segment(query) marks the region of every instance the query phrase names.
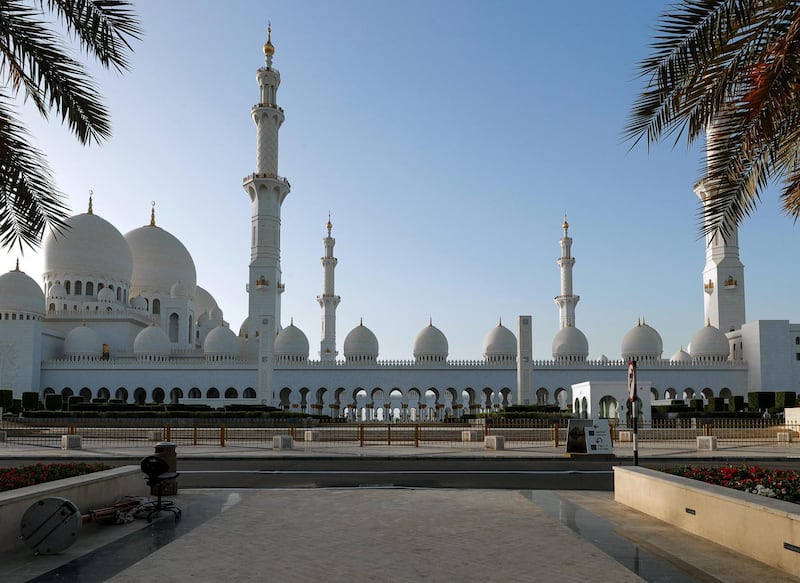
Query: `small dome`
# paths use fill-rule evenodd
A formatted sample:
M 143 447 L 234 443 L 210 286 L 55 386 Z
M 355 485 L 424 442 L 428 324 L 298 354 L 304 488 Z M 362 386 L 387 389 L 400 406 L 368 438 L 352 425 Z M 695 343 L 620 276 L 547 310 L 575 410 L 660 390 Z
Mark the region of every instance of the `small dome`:
M 490 360 L 516 358 L 517 350 L 517 340 L 514 334 L 500 323 L 497 326 L 491 329 L 484 339 L 483 344 L 483 353 L 485 358 Z
M 64 352 L 67 357 L 78 357 L 99 358 L 102 354 L 102 343 L 94 330 L 84 325 L 73 328 L 66 336 L 64 343 Z
M 249 327 L 250 319 L 248 316 L 242 323 L 239 329 L 239 336 L 242 337 L 249 337 Z
M 437 328 L 431 323 L 418 333 L 414 343 L 413 354 L 417 360 L 428 361 L 445 361 L 449 352 L 449 346 L 446 336 Z
M 588 357 L 589 350 L 587 338 L 580 329 L 572 326 L 568 326 L 559 330 L 555 336 L 552 343 L 552 354 L 555 359 L 584 360 Z
M 621 352 L 623 360 L 636 359 L 644 359 L 651 360 L 660 358 L 663 351 L 663 343 L 660 335 L 656 330 L 645 323 L 640 322 L 625 335 L 622 342 Z
M 204 343 L 204 354 L 209 355 L 238 356 L 240 352 L 240 344 L 238 338 L 230 328 L 220 325 L 209 332 L 206 337 Z
M 670 357 L 670 362 L 677 363 L 691 362 L 692 358 L 691 358 L 690 354 L 681 348 L 680 350 Z
M 45 307 L 45 301 L 44 294 L 41 288 L 33 279 L 17 268 L 0 276 L 0 312 L 24 312 L 44 317 Z
M 133 347 L 135 354 L 146 355 L 168 356 L 170 353 L 170 342 L 166 333 L 158 325 L 151 325 L 140 331 L 135 338 Z
M 97 297 L 97 301 L 103 303 L 111 303 L 115 301 L 116 295 L 114 291 L 109 287 L 104 287 L 98 292 Z
M 66 299 L 66 289 L 62 284 L 58 283 L 53 283 L 50 287 L 47 295 L 48 299 L 54 299 L 59 300 Z
M 217 305 L 216 301 L 209 292 L 200 286 L 196 286 L 194 296 L 194 302 L 198 316 L 209 311 Z
M 130 300 L 131 307 L 138 310 L 147 310 L 147 299 L 140 295 L 137 295 Z
M 347 360 L 376 360 L 379 353 L 379 344 L 376 336 L 370 329 L 364 326 L 362 322 L 348 333 L 343 344 L 343 351 L 344 355 Z
M 171 286 L 170 291 L 170 298 L 177 298 L 188 297 L 188 291 L 186 286 L 182 282 L 178 281 Z
M 726 335 L 717 328 L 713 326 L 709 323 L 698 331 L 692 338 L 689 349 L 692 359 L 726 360 L 729 355 L 729 344 Z
M 304 359 L 308 359 L 309 353 L 309 343 L 305 334 L 297 327 L 292 323 L 287 327 L 282 329 L 278 334 L 275 340 L 275 348 L 274 346 L 275 355 L 279 357 L 298 357 Z
M 148 295 L 159 294 L 166 296 L 175 282 L 180 281 L 185 285 L 189 296 L 194 296 L 196 289 L 196 269 L 191 256 L 183 244 L 174 236 L 160 227 L 151 224 L 133 230 L 125 234 L 125 238 L 130 248 L 133 259 L 133 269 L 131 279 L 131 293 Z
M 133 257 L 127 241 L 111 223 L 92 213 L 88 212 L 68 218 L 66 222 L 66 229 L 61 233 L 49 232 L 44 241 L 44 264 L 43 275 L 48 282 L 51 277 L 61 279 L 65 276 L 95 274 L 101 278 L 129 284 L 131 280 L 133 269 Z

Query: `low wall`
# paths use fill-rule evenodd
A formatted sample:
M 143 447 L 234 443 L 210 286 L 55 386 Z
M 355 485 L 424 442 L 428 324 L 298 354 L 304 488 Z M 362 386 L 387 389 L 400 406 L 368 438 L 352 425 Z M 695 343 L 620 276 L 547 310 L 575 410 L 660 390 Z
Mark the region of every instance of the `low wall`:
M 110 505 L 118 499 L 126 495 L 139 496 L 149 496 L 149 489 L 145 482 L 145 477 L 138 465 L 131 465 L 36 485 L 0 492 L 0 553 L 11 552 L 24 547 L 24 543 L 20 540 L 20 522 L 27 509 L 39 500 L 52 497 L 62 497 L 74 502 L 82 514 L 91 510 Z
M 731 489 L 640 467 L 614 467 L 614 489 L 616 501 L 757 560 L 794 575 L 800 572 L 800 505 Z

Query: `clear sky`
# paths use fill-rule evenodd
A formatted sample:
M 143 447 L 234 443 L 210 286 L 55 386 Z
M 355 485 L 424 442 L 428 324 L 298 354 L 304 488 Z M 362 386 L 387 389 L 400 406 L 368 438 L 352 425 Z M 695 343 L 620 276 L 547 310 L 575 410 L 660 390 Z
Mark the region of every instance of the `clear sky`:
M 149 222 L 151 200 L 156 202 L 157 224 L 179 238 L 194 256 L 199 283 L 214 296 L 235 331 L 246 316 L 250 205 L 240 180 L 255 170 L 255 130 L 249 111 L 259 97 L 254 72 L 262 64 L 267 20 L 271 18 L 276 67 L 283 77 L 277 99 L 287 115 L 280 136 L 280 172 L 293 186 L 282 210 L 283 326 L 292 319 L 308 335 L 313 359 L 319 349 L 322 239 L 330 210 L 334 226 L 337 293 L 343 298 L 337 312 L 338 346 L 361 318 L 380 340 L 380 359 L 411 359 L 414 337 L 431 319 L 448 337 L 451 359 L 481 359 L 483 338 L 499 319 L 516 333 L 516 316 L 533 315 L 535 359 L 550 359 L 552 338 L 558 329 L 559 243 L 564 212 L 568 214 L 575 264 L 576 324 L 589 338 L 590 358 L 619 358 L 621 338 L 642 317 L 662 334 L 666 358 L 688 342 L 703 322 L 704 242 L 698 239 L 698 201 L 691 188 L 701 175 L 702 149 L 666 144 L 632 150 L 620 140 L 630 107 L 641 87 L 635 64 L 646 55 L 656 18 L 670 2 L 629 0 L 563 2 L 440 0 L 375 1 L 143 0 L 136 3 L 146 34 L 136 46 L 130 74 L 97 73 L 114 124 L 114 139 L 101 147 L 82 148 L 58 121 L 43 122 L 25 107 L 21 110 L 74 213 L 85 212 L 89 189 L 94 191 L 94 211 L 125 233 Z M 747 319 L 800 319 L 800 275 L 796 267 L 800 234 L 771 192 L 740 231 L 741 256 L 745 265 Z M 42 257 L 26 250 L 21 269 L 41 281 Z M 5 257 L 5 267 L 13 270 L 17 250 Z

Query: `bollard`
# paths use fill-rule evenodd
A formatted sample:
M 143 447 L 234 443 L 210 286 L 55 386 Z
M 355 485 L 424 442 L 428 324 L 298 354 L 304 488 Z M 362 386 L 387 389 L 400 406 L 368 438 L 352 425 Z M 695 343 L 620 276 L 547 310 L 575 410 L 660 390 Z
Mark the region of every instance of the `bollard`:
M 163 459 L 168 465 L 168 472 L 172 473 L 177 471 L 176 444 L 171 442 L 160 442 L 155 445 L 154 452 L 154 456 Z M 178 491 L 178 486 L 177 479 L 162 481 L 161 492 L 162 495 L 175 495 Z M 156 486 L 151 486 L 151 495 L 158 495 L 158 490 Z
M 193 429 L 193 445 L 196 446 L 198 445 L 198 430 L 196 426 Z
M 225 447 L 226 431 L 225 425 L 221 425 L 219 434 L 220 436 L 220 447 Z
M 164 428 L 165 436 L 165 440 L 166 442 L 170 442 L 172 441 L 171 436 L 171 429 L 170 425 L 166 424 Z

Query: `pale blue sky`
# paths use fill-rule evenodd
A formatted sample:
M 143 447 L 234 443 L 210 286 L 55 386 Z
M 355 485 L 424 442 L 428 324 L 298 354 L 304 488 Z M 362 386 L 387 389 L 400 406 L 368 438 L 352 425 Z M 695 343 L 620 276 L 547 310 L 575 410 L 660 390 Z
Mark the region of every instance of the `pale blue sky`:
M 665 145 L 629 152 L 621 137 L 629 109 L 640 87 L 635 64 L 645 56 L 656 17 L 670 2 L 626 0 L 572 2 L 374 1 L 142 0 L 136 3 L 145 31 L 127 75 L 97 73 L 113 118 L 114 139 L 102 147 L 81 148 L 63 126 L 25 117 L 74 212 L 85 212 L 89 188 L 95 192 L 94 210 L 124 233 L 149 222 L 150 200 L 156 201 L 157 223 L 183 241 L 195 259 L 199 283 L 214 295 L 235 331 L 245 317 L 250 208 L 240 180 L 255 169 L 255 130 L 248 111 L 258 97 L 254 71 L 262 64 L 267 19 L 272 19 L 276 66 L 283 78 L 277 99 L 287 115 L 280 137 L 280 171 L 293 185 L 282 214 L 283 324 L 293 320 L 308 335 L 313 359 L 319 349 L 322 239 L 330 210 L 337 242 L 338 344 L 362 318 L 380 339 L 380 358 L 410 358 L 415 336 L 431 319 L 449 338 L 451 358 L 480 358 L 483 337 L 500 319 L 516 333 L 516 315 L 529 314 L 534 317 L 534 359 L 551 358 L 551 339 L 558 329 L 559 241 L 564 211 L 568 213 L 573 244 L 575 293 L 581 296 L 575 321 L 589 338 L 590 356 L 619 358 L 621 338 L 642 316 L 663 335 L 665 358 L 686 345 L 703 322 L 703 242 L 697 239 L 697 200 L 691 188 L 700 175 L 701 150 Z M 771 193 L 740 232 L 741 255 L 746 266 L 747 318 L 799 320 L 798 231 Z M 28 250 L 20 267 L 40 281 L 42 259 Z M 12 270 L 16 250 L 4 262 Z

